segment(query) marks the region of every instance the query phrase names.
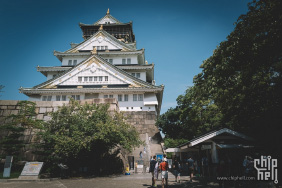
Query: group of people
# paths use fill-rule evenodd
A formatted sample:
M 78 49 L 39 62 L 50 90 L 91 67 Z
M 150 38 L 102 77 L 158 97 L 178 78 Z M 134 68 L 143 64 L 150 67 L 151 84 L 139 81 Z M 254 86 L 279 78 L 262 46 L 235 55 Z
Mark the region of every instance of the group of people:
M 164 188 L 164 186 L 168 187 L 168 172 L 169 166 L 166 156 L 165 154 L 162 161 L 157 161 L 156 156 L 153 156 L 150 162 L 150 166 L 149 171 L 152 175 L 152 187 L 156 187 L 156 179 L 158 179 L 159 172 L 161 172 L 162 186 L 162 188 Z M 180 163 L 179 163 L 177 159 L 176 158 L 173 164 L 174 173 L 175 177 L 175 181 L 180 183 L 180 175 L 182 168 Z M 194 171 L 194 167 L 195 163 L 191 156 L 187 161 L 189 170 L 190 178 L 190 182 L 192 182 Z
M 162 161 L 157 161 L 156 156 L 153 156 L 153 157 L 150 162 L 150 167 L 149 171 L 152 175 L 152 187 L 157 187 L 156 184 L 156 179 L 158 179 L 159 172 L 161 172 L 162 184 L 162 188 L 164 188 L 164 186 L 165 184 L 167 188 L 168 182 L 168 168 L 169 170 L 167 159 L 165 154 L 164 157 Z

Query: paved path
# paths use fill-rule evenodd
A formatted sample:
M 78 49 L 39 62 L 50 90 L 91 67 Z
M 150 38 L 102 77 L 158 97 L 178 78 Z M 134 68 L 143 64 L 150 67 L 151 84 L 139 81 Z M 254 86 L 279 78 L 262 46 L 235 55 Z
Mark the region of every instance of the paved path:
M 0 188 L 147 188 L 151 187 L 151 176 L 148 172 L 143 174 L 135 174 L 128 176 L 123 175 L 117 176 L 108 177 L 88 178 L 77 178 L 57 180 L 53 181 L 41 182 L 0 182 Z M 182 177 L 181 183 L 176 183 L 174 177 L 170 172 L 169 177 L 169 188 L 190 188 L 195 187 L 199 188 L 210 187 L 218 187 L 214 185 L 202 185 L 196 181 L 192 183 L 189 182 L 189 176 Z M 161 188 L 161 180 L 157 180 L 157 188 Z

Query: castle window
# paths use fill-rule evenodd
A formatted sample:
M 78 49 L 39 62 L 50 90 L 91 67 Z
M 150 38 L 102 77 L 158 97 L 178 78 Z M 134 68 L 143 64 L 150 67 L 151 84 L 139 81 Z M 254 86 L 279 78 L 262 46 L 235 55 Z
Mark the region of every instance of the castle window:
M 135 77 L 135 73 L 131 73 L 131 75 Z
M 100 76 L 99 77 L 99 81 L 102 81 L 102 78 L 104 77 Z
M 128 101 L 128 95 L 126 93 L 124 96 L 124 101 Z
M 108 95 L 104 95 L 104 98 L 108 98 Z
M 95 75 L 94 80 L 95 81 L 97 81 L 97 77 Z
M 94 77 L 89 77 L 89 81 L 92 82 L 93 78 Z
M 60 101 L 61 97 L 62 96 L 58 95 L 56 97 L 56 101 Z
M 77 65 L 77 60 L 74 60 L 73 63 L 74 66 Z
M 118 95 L 118 101 L 122 101 L 122 95 Z
M 97 46 L 97 50 L 100 50 L 102 48 L 99 46 Z
M 133 101 L 137 101 L 137 94 L 133 94 Z
M 122 59 L 122 64 L 126 64 L 126 59 Z
M 113 98 L 113 95 L 109 95 L 109 98 Z
M 108 81 L 108 76 L 105 76 L 105 81 Z
M 143 94 L 138 94 L 138 101 L 143 101 Z
M 42 101 L 47 101 L 47 96 L 43 96 L 42 99 Z
M 88 81 L 88 77 L 84 77 L 84 81 Z
M 108 46 L 105 46 L 105 49 L 108 50 Z
M 68 60 L 68 65 L 71 66 L 72 64 L 72 60 Z
M 131 58 L 127 58 L 127 64 L 131 64 Z
M 136 78 L 140 78 L 140 73 L 136 73 Z
M 72 98 L 75 100 L 80 100 L 80 95 L 71 95 L 71 99 Z
M 101 50 L 105 50 L 105 46 L 101 46 Z
M 62 101 L 66 101 L 66 95 L 62 95 Z
M 82 81 L 82 77 L 78 77 L 78 81 L 81 82 Z
M 52 96 L 47 96 L 47 101 L 51 101 L 52 100 Z
M 113 64 L 113 59 L 109 59 L 109 63 Z
M 76 95 L 76 100 L 80 100 L 80 95 Z

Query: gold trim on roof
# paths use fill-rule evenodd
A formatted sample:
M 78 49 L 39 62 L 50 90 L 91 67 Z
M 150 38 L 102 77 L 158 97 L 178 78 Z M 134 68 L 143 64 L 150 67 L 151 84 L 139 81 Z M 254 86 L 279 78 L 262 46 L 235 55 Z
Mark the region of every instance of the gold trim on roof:
M 124 47 L 123 47 L 121 51 L 130 51 Z
M 106 14 L 110 14 L 109 7 Z
M 93 51 L 92 49 L 91 54 L 97 54 L 97 51 L 96 47 L 93 47 Z

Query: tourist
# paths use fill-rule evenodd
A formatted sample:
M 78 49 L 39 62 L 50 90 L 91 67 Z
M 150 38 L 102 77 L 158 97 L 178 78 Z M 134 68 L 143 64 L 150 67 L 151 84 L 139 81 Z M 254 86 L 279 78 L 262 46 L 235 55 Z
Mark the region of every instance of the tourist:
M 140 151 L 139 155 L 142 160 L 143 153 L 142 155 L 142 151 Z
M 163 155 L 163 160 L 166 159 L 167 159 L 166 154 Z
M 164 158 L 162 163 L 160 165 L 161 174 L 162 178 L 162 188 L 164 188 L 164 185 L 165 183 L 167 188 L 168 184 L 168 165 L 167 160 L 168 159 Z
M 208 167 L 208 158 L 205 156 L 203 156 L 202 159 L 202 173 L 203 177 L 207 177 L 208 175 L 208 170 L 209 172 Z
M 150 167 L 149 171 L 152 175 L 152 187 L 156 187 L 156 178 L 158 174 L 157 173 L 158 169 L 158 165 L 156 160 L 156 156 L 153 156 L 153 158 L 150 162 Z M 155 174 L 155 169 L 157 166 L 156 172 Z
M 194 171 L 194 161 L 191 156 L 190 156 L 188 160 L 187 159 L 189 172 L 190 178 L 190 182 L 192 182 Z
M 176 158 L 173 165 L 174 170 L 175 180 L 175 181 L 180 183 L 180 164 L 177 160 Z

